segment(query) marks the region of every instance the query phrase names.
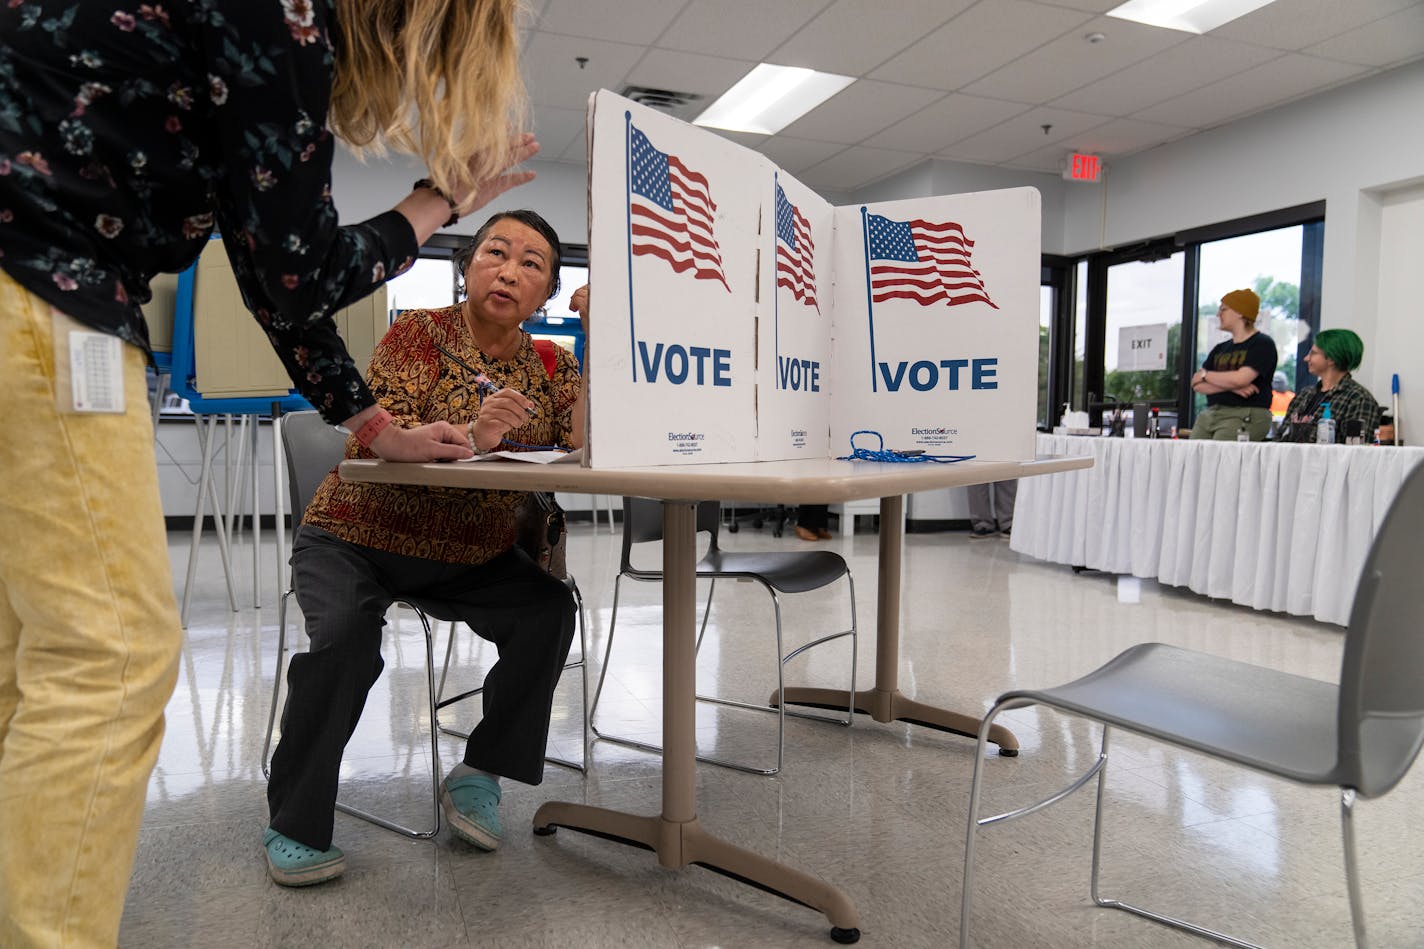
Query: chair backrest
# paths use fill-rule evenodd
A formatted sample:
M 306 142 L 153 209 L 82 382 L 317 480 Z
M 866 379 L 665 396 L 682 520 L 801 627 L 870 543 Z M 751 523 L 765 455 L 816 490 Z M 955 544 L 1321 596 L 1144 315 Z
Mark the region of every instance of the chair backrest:
M 662 514 L 662 502 L 645 498 L 623 497 L 623 533 L 620 572 L 625 573 L 648 574 L 652 571 L 635 567 L 631 561 L 632 548 L 634 544 L 661 540 L 663 535 Z M 710 550 L 717 550 L 721 507 L 719 501 L 700 501 L 697 506 L 696 531 L 710 533 Z
M 314 411 L 289 413 L 281 419 L 282 442 L 287 466 L 289 494 L 293 524 L 298 523 L 321 481 L 344 458 L 347 437 L 325 421 Z
M 1341 766 L 1354 777 L 1348 784 L 1368 798 L 1390 790 L 1408 770 L 1424 742 L 1424 585 L 1420 576 L 1420 564 L 1424 559 L 1424 464 L 1419 464 L 1406 476 L 1375 537 L 1358 582 L 1345 644 L 1340 683 L 1339 750 Z

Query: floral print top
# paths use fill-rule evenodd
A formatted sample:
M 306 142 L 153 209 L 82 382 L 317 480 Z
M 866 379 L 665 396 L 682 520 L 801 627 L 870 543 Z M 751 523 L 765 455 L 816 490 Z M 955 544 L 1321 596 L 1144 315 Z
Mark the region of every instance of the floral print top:
M 381 405 L 406 427 L 444 420 L 462 429 L 479 417 L 481 396 L 475 376 L 484 373 L 498 388 L 511 387 L 533 400 L 539 412 L 526 424 L 507 433 L 501 450 L 519 450 L 518 446 L 568 445 L 574 408 L 581 390 L 578 363 L 568 351 L 556 347 L 554 371 L 550 374 L 526 332 L 517 351 L 505 360 L 488 356 L 477 345 L 462 313 L 461 303 L 449 307 L 403 312 L 376 347 L 370 363 L 369 381 Z M 392 553 L 449 563 L 480 565 L 509 549 L 515 541 L 517 516 L 525 493 L 343 481 L 333 469 L 320 484 L 304 514 L 303 522 L 327 531 L 351 543 Z M 375 457 L 351 435 L 346 446 L 347 458 Z
M 419 250 L 406 218 L 392 210 L 360 224 L 340 227 L 330 188 L 334 138 L 326 126 L 333 66 L 334 14 L 331 0 L 171 0 L 147 3 L 64 0 L 0 0 L 0 267 L 27 290 L 86 324 L 147 349 L 147 331 L 139 306 L 150 299 L 149 280 L 157 272 L 180 272 L 196 259 L 215 227 L 222 235 L 244 300 L 266 332 L 299 391 L 331 422 L 341 422 L 374 402 L 331 317 L 410 265 Z

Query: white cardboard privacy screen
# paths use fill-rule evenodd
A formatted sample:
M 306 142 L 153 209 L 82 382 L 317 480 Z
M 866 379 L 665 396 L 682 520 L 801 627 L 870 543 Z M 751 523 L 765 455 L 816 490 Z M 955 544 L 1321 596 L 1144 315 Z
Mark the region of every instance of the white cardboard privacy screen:
M 772 174 L 770 163 L 722 138 L 601 90 L 591 103 L 590 284 L 593 297 L 589 331 L 589 463 L 601 467 L 741 461 L 755 457 L 755 346 L 758 236 L 762 182 Z
M 847 455 L 854 431 L 878 431 L 886 448 L 952 455 L 969 454 L 985 460 L 1030 460 L 1034 454 L 1039 309 L 1040 197 L 1036 189 L 1022 188 L 837 208 L 834 388 L 830 454 Z M 874 436 L 857 436 L 856 447 L 878 447 Z
M 827 456 L 831 397 L 830 354 L 834 308 L 832 264 L 834 207 L 785 172 L 776 171 L 767 179 L 762 212 L 760 304 L 758 310 L 757 459 L 822 458 Z
M 599 468 L 849 455 L 856 431 L 875 432 L 887 448 L 1005 460 L 1032 459 L 1037 388 L 1040 211 L 1038 191 L 1027 188 L 835 208 L 763 156 L 601 89 L 590 100 L 590 280 L 594 293 L 586 367 L 590 382 L 587 463 Z M 856 436 L 855 447 L 879 447 L 874 436 Z

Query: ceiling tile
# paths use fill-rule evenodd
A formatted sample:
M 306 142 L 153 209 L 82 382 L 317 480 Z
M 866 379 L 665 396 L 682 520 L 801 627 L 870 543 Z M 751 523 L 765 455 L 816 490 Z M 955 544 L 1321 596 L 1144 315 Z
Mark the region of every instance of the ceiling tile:
M 643 55 L 643 47 L 575 37 L 535 32 L 522 56 L 522 67 L 526 76 L 531 100 L 535 105 L 546 105 L 570 109 L 586 108 L 588 94 L 600 88 L 621 89 L 626 75 Z M 575 59 L 581 56 L 589 58 L 584 68 L 580 68 Z
M 938 153 L 940 157 L 980 162 L 1005 162 L 1020 155 L 1064 141 L 1068 138 L 1108 122 L 1108 118 L 1090 114 L 1042 107 L 1030 110 L 999 125 L 954 144 Z
M 924 159 L 919 154 L 858 146 L 852 146 L 798 175 L 803 182 L 814 188 L 848 190 L 860 187 L 904 169 Z
M 896 0 L 892 5 L 876 0 L 837 0 L 833 5 L 769 54 L 768 61 L 778 64 L 803 66 L 846 75 L 862 76 L 938 27 L 967 6 L 968 0 Z
M 1192 129 L 1141 121 L 1134 119 L 1116 119 L 1086 131 L 1070 136 L 1059 143 L 1063 151 L 1076 151 L 1107 156 L 1124 156 L 1190 134 Z
M 1054 5 L 1071 9 L 1100 14 L 1104 13 L 1120 5 L 1125 0 L 1054 0 Z
M 1089 20 L 1089 15 L 1018 0 L 984 0 L 933 32 L 874 71 L 871 78 L 948 90 L 958 89 Z
M 544 160 L 582 160 L 585 147 L 586 109 L 572 110 L 546 106 L 536 106 L 533 111 L 533 130 L 541 146 L 540 158 Z M 571 156 L 567 153 L 573 148 L 576 154 Z
M 847 144 L 858 143 L 919 110 L 943 95 L 938 91 L 866 80 L 858 80 L 806 115 L 787 126 L 783 132 L 795 137 Z
M 1186 41 L 1190 34 L 1103 17 L 1088 21 L 1065 35 L 1012 62 L 962 90 L 969 93 L 1032 103 L 1053 99 Z M 1105 40 L 1090 44 L 1084 37 L 1095 32 L 1104 34 Z
M 798 139 L 782 135 L 778 135 L 764 140 L 756 149 L 788 172 L 798 176 L 808 169 L 845 150 L 845 146 L 839 144 Z
M 1055 174 L 1061 174 L 1066 162 L 1066 156 L 1070 150 L 1064 147 L 1053 146 L 1020 156 L 1010 161 L 1001 163 L 1004 167 Z
M 1359 64 L 1382 67 L 1397 65 L 1424 55 L 1424 3 L 1407 9 L 1310 47 L 1305 51 L 1312 55 Z
M 536 24 L 538 30 L 584 37 L 644 45 L 652 44 L 672 21 L 679 10 L 679 5 L 661 0 L 620 0 L 616 3 L 601 3 L 584 0 L 548 0 Z
M 1251 115 L 1424 56 L 1424 0 L 1278 0 L 1203 37 L 1103 17 L 1117 0 L 700 0 L 528 0 L 537 13 L 521 30 L 521 61 L 534 105 L 534 124 L 546 160 L 583 162 L 585 154 L 580 122 L 591 90 L 621 90 L 629 82 L 714 97 L 760 60 L 810 66 L 860 77 L 859 81 L 776 136 L 725 135 L 800 173 L 858 146 L 889 152 L 1043 170 L 1071 145 L 1109 155 L 1128 154 Z M 853 151 L 822 172 L 840 183 L 880 170 Z M 1087 45 L 1081 37 L 1098 30 L 1105 41 Z M 680 119 L 695 116 L 696 104 L 677 111 Z
M 1023 104 L 952 93 L 911 116 L 871 137 L 867 143 L 872 146 L 934 153 L 958 141 L 998 124 L 1031 108 Z
M 1279 49 L 1299 50 L 1406 8 L 1418 0 L 1279 0 L 1215 29 L 1212 35 Z
M 654 48 L 649 51 L 626 76 L 626 83 L 648 87 L 695 93 L 705 97 L 689 112 L 694 117 L 756 66 L 753 62 L 700 55 Z
M 1129 115 L 1155 104 L 1184 94 L 1277 57 L 1279 52 L 1211 36 L 1197 36 L 1102 79 L 1052 101 L 1055 107 L 1119 116 Z
M 1220 124 L 1229 119 L 1273 106 L 1364 74 L 1367 68 L 1290 53 L 1254 68 L 1203 87 L 1193 92 L 1138 112 L 1133 117 L 1141 120 L 1184 127 L 1205 128 Z
M 760 61 L 826 6 L 825 0 L 692 0 L 657 41 L 659 47 Z

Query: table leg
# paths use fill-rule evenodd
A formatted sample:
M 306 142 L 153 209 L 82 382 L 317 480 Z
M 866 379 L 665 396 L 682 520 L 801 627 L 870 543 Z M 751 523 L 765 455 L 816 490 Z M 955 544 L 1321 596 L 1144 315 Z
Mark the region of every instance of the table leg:
M 976 739 L 983 719 L 908 699 L 898 691 L 898 667 L 901 585 L 901 557 L 903 537 L 903 496 L 883 497 L 880 504 L 876 663 L 875 688 L 854 692 L 854 709 L 878 722 L 902 721 Z M 847 690 L 797 687 L 785 689 L 785 703 L 829 709 L 847 709 L 853 698 Z M 993 724 L 988 739 L 999 747 L 1001 756 L 1011 757 L 1018 754 L 1019 744 L 1015 736 L 1003 725 Z M 774 692 L 769 701 L 774 706 L 778 700 Z
M 696 593 L 695 502 L 665 501 L 664 506 L 664 676 L 662 812 L 658 817 L 642 817 L 601 807 L 548 801 L 537 810 L 533 822 L 536 834 L 548 834 L 560 826 L 655 851 L 659 864 L 672 870 L 695 864 L 822 912 L 832 924 L 831 938 L 847 944 L 859 940 L 858 915 L 849 898 L 839 889 L 815 877 L 719 839 L 703 829 L 696 815 L 695 786 L 695 663 Z

